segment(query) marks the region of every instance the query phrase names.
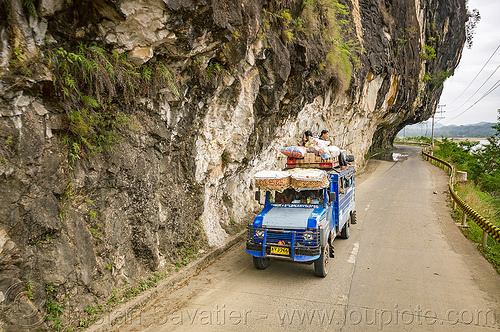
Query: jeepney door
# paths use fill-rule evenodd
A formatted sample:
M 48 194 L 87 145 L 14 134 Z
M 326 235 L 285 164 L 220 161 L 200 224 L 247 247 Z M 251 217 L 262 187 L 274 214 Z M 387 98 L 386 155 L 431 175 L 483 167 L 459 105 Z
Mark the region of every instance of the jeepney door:
M 335 183 L 333 177 L 331 177 L 330 180 L 330 187 L 326 189 L 325 190 L 325 201 L 327 200 L 328 201 L 327 208 L 327 220 L 329 225 L 329 229 L 330 233 L 331 231 L 336 229 L 335 211 L 334 209 L 338 195 L 335 191 Z M 329 199 L 330 193 L 333 193 L 335 197 L 335 200 L 331 200 Z

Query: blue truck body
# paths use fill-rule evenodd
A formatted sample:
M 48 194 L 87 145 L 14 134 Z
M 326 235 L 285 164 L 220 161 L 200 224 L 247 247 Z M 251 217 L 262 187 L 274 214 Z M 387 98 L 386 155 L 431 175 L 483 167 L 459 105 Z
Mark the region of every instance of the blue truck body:
M 269 191 L 265 191 L 265 198 L 264 207 L 248 227 L 248 234 L 246 244 L 246 251 L 253 256 L 255 268 L 264 269 L 270 264 L 270 258 L 277 258 L 300 262 L 314 262 L 316 275 L 323 277 L 328 273 L 328 258 L 333 256 L 333 242 L 336 237 L 348 238 L 350 224 L 356 222 L 355 207 L 355 168 L 351 166 L 344 170 L 337 167 L 327 171 L 329 183 L 328 187 L 314 191 L 305 189 L 296 188 L 291 195 L 295 198 L 292 202 L 284 203 L 278 203 L 279 194 Z M 310 197 L 301 200 L 301 195 Z M 255 199 L 260 198 L 260 193 L 258 192 Z

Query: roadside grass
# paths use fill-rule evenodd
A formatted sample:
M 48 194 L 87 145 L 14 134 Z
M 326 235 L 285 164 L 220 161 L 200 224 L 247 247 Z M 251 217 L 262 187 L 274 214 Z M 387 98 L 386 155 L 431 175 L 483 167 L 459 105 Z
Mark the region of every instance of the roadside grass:
M 482 191 L 471 182 L 464 184 L 457 184 L 455 187 L 460 197 L 473 209 L 482 216 L 490 219 L 491 222 L 498 227 L 500 227 L 499 215 L 500 213 L 500 204 L 498 199 L 496 199 L 491 195 Z M 478 244 L 478 249 L 493 266 L 500 275 L 500 244 L 489 236 L 488 237 L 486 248 L 482 246 L 483 231 L 475 222 L 468 218 L 467 223 L 470 227 L 466 228 L 462 228 L 462 231 L 467 238 Z M 452 213 L 453 218 L 458 222 L 461 222 L 462 211 L 458 206 Z

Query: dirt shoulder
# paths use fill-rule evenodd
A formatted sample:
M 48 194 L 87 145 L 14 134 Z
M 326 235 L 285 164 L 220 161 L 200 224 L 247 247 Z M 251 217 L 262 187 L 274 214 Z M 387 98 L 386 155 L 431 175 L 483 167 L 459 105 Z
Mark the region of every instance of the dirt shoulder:
M 362 181 L 366 178 L 370 176 L 377 168 L 377 167 L 380 162 L 379 160 L 371 159 L 369 159 L 365 166 L 362 168 L 356 170 L 356 175 L 358 179 L 358 181 Z
M 96 322 L 85 331 L 89 332 L 97 332 L 112 331 L 119 325 L 126 323 L 135 315 L 161 295 L 175 290 L 185 284 L 191 278 L 197 275 L 203 270 L 209 266 L 223 254 L 229 250 L 243 239 L 246 233 L 246 230 L 230 237 L 224 244 L 219 247 L 213 248 L 204 255 L 194 260 L 174 274 L 169 276 L 162 280 L 154 287 L 146 290 L 129 301 L 120 304 L 114 307 L 112 311 L 104 314 L 95 321 Z

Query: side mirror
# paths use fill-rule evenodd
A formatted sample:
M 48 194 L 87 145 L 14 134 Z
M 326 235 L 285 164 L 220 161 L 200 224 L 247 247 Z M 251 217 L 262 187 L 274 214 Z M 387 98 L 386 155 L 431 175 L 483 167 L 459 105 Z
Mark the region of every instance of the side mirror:
M 334 192 L 329 192 L 329 201 L 331 202 L 335 202 L 336 200 L 336 193 Z
M 260 192 L 258 189 L 255 193 L 255 200 L 259 202 L 260 204 Z
M 346 161 L 349 162 L 354 162 L 354 156 L 352 155 L 347 155 L 346 157 Z

